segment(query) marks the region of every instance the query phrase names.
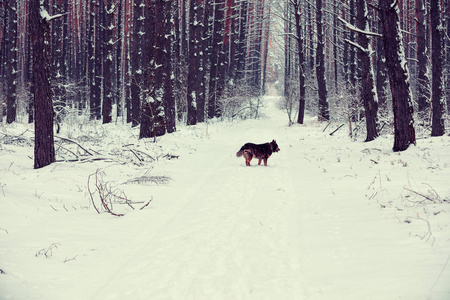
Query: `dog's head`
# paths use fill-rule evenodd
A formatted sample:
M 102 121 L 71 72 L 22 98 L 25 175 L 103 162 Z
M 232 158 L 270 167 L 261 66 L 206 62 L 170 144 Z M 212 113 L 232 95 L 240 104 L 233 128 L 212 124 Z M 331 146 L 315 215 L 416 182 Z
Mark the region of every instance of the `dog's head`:
M 277 152 L 280 151 L 280 150 L 275 140 L 271 140 L 273 141 L 270 143 L 273 150 L 273 152 Z

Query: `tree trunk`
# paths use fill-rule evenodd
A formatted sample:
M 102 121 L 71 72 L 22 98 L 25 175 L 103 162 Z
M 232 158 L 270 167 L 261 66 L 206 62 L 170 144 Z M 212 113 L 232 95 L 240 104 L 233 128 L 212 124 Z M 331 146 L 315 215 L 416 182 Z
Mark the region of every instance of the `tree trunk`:
M 154 1 L 148 3 L 148 7 L 144 6 L 145 14 L 144 31 L 139 33 L 143 36 L 143 47 L 144 51 L 142 67 L 144 69 L 142 90 L 141 97 L 140 126 L 140 131 L 139 138 L 157 137 L 154 131 L 156 119 L 155 120 L 156 115 L 154 110 L 156 106 L 155 102 L 157 90 L 157 81 L 162 79 L 157 77 L 156 70 L 156 54 L 157 50 L 156 39 L 157 34 L 155 29 L 157 21 L 155 16 L 156 2 Z M 158 11 L 158 15 L 163 14 L 163 11 Z
M 201 96 L 202 82 L 204 78 L 197 76 L 197 72 L 200 70 L 203 53 L 203 46 L 204 44 L 202 40 L 204 30 L 203 17 L 204 5 L 202 0 L 190 0 L 190 20 L 189 39 L 188 86 L 187 104 L 188 108 L 187 121 L 187 125 L 193 125 L 197 124 L 197 99 Z
M 292 2 L 294 6 L 295 20 L 296 32 L 297 38 L 299 66 L 299 108 L 297 121 L 300 125 L 304 123 L 304 119 L 306 96 L 305 97 L 306 92 L 305 81 L 305 70 L 306 64 L 304 56 L 303 43 L 302 27 L 301 18 L 301 4 L 300 0 L 296 0 Z
M 35 90 L 34 88 L 35 130 L 34 165 L 35 169 L 49 165 L 55 161 L 54 137 L 53 128 L 53 109 L 51 95 L 49 45 L 49 23 L 48 19 L 44 17 L 46 12 L 39 0 L 30 0 L 30 29 L 33 48 L 33 75 Z
M 6 81 L 7 97 L 6 104 L 7 118 L 6 120 L 8 124 L 13 123 L 16 119 L 17 91 L 18 75 L 18 69 L 17 26 L 17 1 L 10 1 L 7 6 L 8 22 L 8 26 L 6 52 L 6 57 L 7 61 L 6 65 L 7 69 L 6 75 L 7 79 Z
M 102 7 L 103 5 L 102 25 L 104 32 L 102 41 L 103 45 L 103 77 L 102 75 L 103 83 L 103 93 L 102 110 L 103 124 L 110 123 L 112 119 L 113 88 L 113 76 L 112 72 L 113 66 L 113 57 L 114 59 L 113 51 L 114 47 L 113 34 L 114 27 L 113 20 L 113 15 L 115 7 L 115 0 L 107 0 L 101 3 Z
M 378 135 L 378 102 L 375 85 L 373 67 L 371 60 L 372 51 L 372 47 L 366 34 L 359 33 L 358 42 L 362 49 L 359 49 L 359 55 L 361 70 L 361 96 L 363 100 L 365 112 L 366 126 L 367 131 L 366 142 L 374 140 Z M 363 31 L 369 31 L 369 28 L 367 16 L 368 11 L 366 0 L 357 0 L 357 27 Z
M 223 42 L 224 32 L 223 20 L 224 18 L 224 5 L 221 0 L 216 0 L 215 7 L 213 31 L 213 36 L 211 54 L 211 60 L 209 88 L 208 111 L 208 117 L 212 118 L 216 117 L 220 115 L 220 110 L 218 102 L 221 96 L 221 92 L 220 73 L 221 68 L 219 67 L 224 63 L 221 59 L 225 58 L 221 55 Z
M 323 4 L 322 0 L 316 0 L 316 13 L 317 35 L 316 62 L 316 73 L 318 86 L 319 102 L 319 120 L 330 120 L 329 112 L 329 108 L 327 96 L 327 86 L 325 74 L 325 39 L 323 29 Z
M 426 13 L 425 0 L 416 0 L 417 29 L 417 49 L 418 71 L 418 83 L 417 81 L 418 89 L 417 88 L 418 96 L 418 110 L 419 118 L 424 120 L 429 119 L 430 99 L 430 90 L 428 74 L 428 61 L 427 50 L 426 27 Z
M 151 42 L 147 48 L 152 49 L 151 53 L 149 71 L 145 78 L 148 91 L 147 101 L 143 103 L 143 111 L 149 113 L 142 116 L 141 123 L 140 138 L 144 138 L 161 136 L 166 133 L 166 116 L 165 105 L 169 108 L 170 104 L 174 102 L 171 81 L 171 40 L 172 25 L 170 21 L 171 17 L 171 5 L 169 0 L 158 0 L 151 4 L 151 10 L 156 17 L 155 23 L 148 27 L 146 31 L 148 38 Z
M 248 8 L 248 1 L 241 1 L 240 5 L 239 16 L 239 35 L 236 48 L 236 80 L 238 85 L 243 81 L 245 77 L 246 59 L 246 45 L 248 30 L 247 22 Z
M 430 17 L 431 19 L 432 53 L 432 131 L 431 136 L 441 136 L 445 134 L 444 115 L 444 103 L 445 99 L 444 88 L 443 67 L 444 63 L 444 52 L 443 45 L 444 33 L 441 18 L 441 8 L 440 1 L 431 1 Z
M 389 82 L 386 65 L 386 60 L 384 50 L 383 40 L 379 37 L 376 41 L 377 51 L 376 50 L 377 62 L 376 85 L 378 98 L 378 102 L 379 110 L 382 115 L 386 115 L 387 113 L 388 81 Z M 382 33 L 383 27 L 382 23 L 379 19 L 378 24 L 378 31 Z
M 165 93 L 163 101 L 164 105 L 165 113 L 166 130 L 168 133 L 172 133 L 176 131 L 176 108 L 175 93 L 174 89 L 176 84 L 175 73 L 174 69 L 176 64 L 176 60 L 174 57 L 174 53 L 173 48 L 175 36 L 175 25 L 174 21 L 176 14 L 177 7 L 173 7 L 172 0 L 166 0 L 164 4 L 164 11 L 167 15 L 167 20 L 162 35 L 164 47 L 162 49 L 163 53 L 163 69 L 165 73 L 164 82 L 163 84 Z
M 101 81 L 102 73 L 102 63 L 101 58 L 102 48 L 100 36 L 101 34 L 100 18 L 102 7 L 97 0 L 92 0 L 91 9 L 92 9 L 91 18 L 91 31 L 94 35 L 90 36 L 92 49 L 91 50 L 93 55 L 88 59 L 90 59 L 91 71 L 90 102 L 90 116 L 91 120 L 101 120 L 101 89 L 102 79 Z
M 144 63 L 143 56 L 145 50 L 144 48 L 145 20 L 145 0 L 139 1 L 135 0 L 134 7 L 134 17 L 132 50 L 130 54 L 131 64 L 131 81 L 130 94 L 131 100 L 130 102 L 131 106 L 130 110 L 131 110 L 132 127 L 136 126 L 140 123 L 141 103 L 143 84 Z
M 401 30 L 399 24 L 399 10 L 397 0 L 380 0 L 380 15 L 383 25 L 383 40 L 386 58 L 386 63 L 389 73 L 390 86 L 392 95 L 394 118 L 394 142 L 393 151 L 400 151 L 406 150 L 410 145 L 416 143 L 413 117 L 413 106 L 412 97 L 409 80 L 409 73 L 406 63 Z

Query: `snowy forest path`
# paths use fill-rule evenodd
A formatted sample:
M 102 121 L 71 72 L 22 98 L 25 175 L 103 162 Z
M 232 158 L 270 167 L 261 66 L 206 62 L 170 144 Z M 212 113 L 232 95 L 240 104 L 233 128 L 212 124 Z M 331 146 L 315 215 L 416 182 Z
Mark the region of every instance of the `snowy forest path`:
M 134 242 L 133 254 L 124 259 L 92 298 L 102 298 L 107 295 L 117 298 L 125 297 L 127 290 L 140 295 L 147 295 L 158 298 L 168 296 L 173 299 L 263 299 L 270 298 L 274 291 L 286 299 L 291 295 L 304 295 L 306 281 L 302 279 L 299 244 L 300 220 L 294 212 L 300 210 L 300 202 L 294 199 L 293 180 L 288 169 L 289 157 L 283 158 L 290 150 L 279 143 L 281 150 L 270 158 L 267 167 L 257 165 L 257 160 L 252 160 L 252 167 L 245 167 L 244 159 L 235 157 L 235 153 L 244 142 L 262 143 L 277 139 L 278 130 L 285 125 L 278 122 L 285 116 L 273 107 L 276 98 L 268 102 L 262 111 L 277 111 L 278 118 L 267 117 L 261 120 L 252 120 L 226 128 L 214 137 L 209 139 L 192 154 L 192 158 L 178 161 L 174 168 L 181 171 L 174 178 L 171 190 L 167 191 L 166 198 L 177 197 L 182 189 L 184 197 L 176 199 L 172 211 L 163 213 L 171 215 L 158 225 L 159 229 L 152 227 L 144 228 Z M 133 278 L 145 276 L 150 286 L 143 286 Z M 163 274 L 150 270 L 164 270 Z M 145 265 L 139 262 L 152 262 Z
M 437 282 L 436 269 L 442 269 L 437 256 L 432 261 L 417 264 L 434 249 L 408 237 L 407 227 L 395 226 L 392 219 L 371 206 L 369 185 L 376 170 L 362 172 L 367 165 L 353 166 L 352 161 L 362 156 L 360 151 L 353 151 L 340 145 L 340 140 L 323 132 L 324 124 L 311 120 L 309 126 L 287 127 L 287 116 L 277 107 L 280 97 L 264 97 L 260 120 L 248 120 L 217 128 L 188 155 L 168 166 L 165 171 L 173 178 L 173 183 L 157 197 L 164 200 L 164 206 L 154 202 L 147 213 L 137 215 L 133 222 L 140 222 L 142 230 L 127 241 L 130 251 L 111 263 L 110 272 L 103 277 L 91 299 L 124 299 L 138 295 L 143 299 L 390 299 L 394 295 L 403 295 L 412 299 L 426 299 L 428 288 Z M 276 139 L 281 150 L 270 157 L 267 167 L 252 161 L 252 167 L 246 167 L 243 158 L 236 158 L 235 154 L 245 142 L 263 143 Z M 425 286 L 419 296 L 410 286 Z M 412 276 L 423 271 L 431 276 Z M 374 292 L 374 286 L 383 288 Z M 360 144 L 361 149 L 368 146 Z

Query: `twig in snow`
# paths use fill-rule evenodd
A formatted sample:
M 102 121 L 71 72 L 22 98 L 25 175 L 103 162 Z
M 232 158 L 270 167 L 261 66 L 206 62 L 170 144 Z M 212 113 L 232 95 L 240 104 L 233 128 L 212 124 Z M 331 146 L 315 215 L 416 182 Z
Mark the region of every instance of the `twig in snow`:
M 428 229 L 428 231 L 422 236 L 417 234 L 415 235 L 423 240 L 425 237 L 427 242 L 432 236 L 431 226 L 429 222 L 429 221 L 419 217 L 412 217 L 408 216 L 405 221 L 407 223 L 411 223 L 411 221 L 409 219 L 423 220 L 422 221 L 426 222 Z
M 142 210 L 150 204 L 150 201 L 151 203 L 153 199 L 153 195 L 150 200 L 143 206 L 139 209 Z
M 330 137 L 331 136 L 336 132 L 342 127 L 346 124 L 341 124 L 343 125 L 340 125 L 337 129 L 330 133 Z
M 427 196 L 413 190 L 406 188 L 404 188 L 405 190 L 413 193 L 423 198 L 424 198 L 424 200 L 419 202 L 420 203 L 426 200 L 428 200 L 432 202 L 435 202 L 436 199 L 431 198 Z
M 74 256 L 75 257 L 68 259 L 67 256 L 63 263 L 67 263 L 66 262 L 75 260 L 78 255 Z
M 60 139 L 74 144 L 78 146 L 79 147 L 89 155 L 93 156 L 93 154 L 87 150 L 78 143 L 72 140 L 65 138 L 57 136 L 55 136 L 55 138 L 59 138 Z
M 37 252 L 36 252 L 35 256 L 37 257 L 43 255 L 47 258 L 51 258 L 53 253 L 52 253 L 54 249 L 61 245 L 58 243 L 52 243 L 47 249 L 45 248 L 42 249 Z

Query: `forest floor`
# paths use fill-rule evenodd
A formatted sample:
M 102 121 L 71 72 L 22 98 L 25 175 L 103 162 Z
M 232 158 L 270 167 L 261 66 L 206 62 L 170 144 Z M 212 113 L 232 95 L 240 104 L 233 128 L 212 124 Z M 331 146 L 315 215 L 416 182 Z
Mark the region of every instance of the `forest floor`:
M 392 153 L 393 135 L 382 136 L 370 143 L 351 140 L 345 127 L 330 135 L 340 124 L 332 124 L 325 129 L 325 124 L 308 117 L 305 125 L 288 126 L 286 114 L 278 108 L 279 97 L 264 97 L 260 118 L 255 120 L 213 122 L 188 127 L 179 125 L 176 133 L 158 138 L 158 142 L 137 139 L 138 130 L 125 125 L 72 122 L 64 124 L 60 135 L 78 144 L 57 137 L 58 162 L 38 170 L 33 169 L 32 127 L 22 124 L 0 125 L 0 295 L 0 299 L 311 299 L 409 299 L 450 300 L 450 136 L 420 139 L 417 145 L 401 153 Z M 243 159 L 234 155 L 245 142 L 263 143 L 276 139 L 281 151 L 271 156 L 266 167 L 254 160 L 251 167 L 246 167 Z M 102 210 L 102 198 L 111 212 L 125 215 L 118 217 Z

